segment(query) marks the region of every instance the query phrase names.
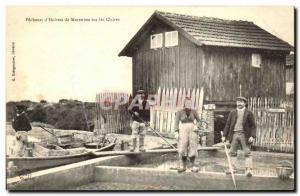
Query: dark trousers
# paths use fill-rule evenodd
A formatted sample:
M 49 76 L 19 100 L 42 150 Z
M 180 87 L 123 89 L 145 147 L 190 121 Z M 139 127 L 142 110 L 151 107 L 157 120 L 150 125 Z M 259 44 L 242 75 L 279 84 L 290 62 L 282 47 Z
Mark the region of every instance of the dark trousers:
M 231 141 L 230 155 L 234 157 L 235 156 L 237 156 L 237 151 L 240 144 L 242 150 L 244 153 L 246 157 L 250 155 L 251 154 L 250 150 L 250 146 L 247 145 L 246 137 L 244 132 L 242 131 L 236 131 L 235 133 L 234 131 L 232 142 Z

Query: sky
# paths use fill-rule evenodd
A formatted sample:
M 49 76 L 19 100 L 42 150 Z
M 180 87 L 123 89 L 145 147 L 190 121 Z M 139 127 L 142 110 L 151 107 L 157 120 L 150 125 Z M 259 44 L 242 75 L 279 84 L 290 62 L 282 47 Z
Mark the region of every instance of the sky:
M 198 7 L 99 7 L 95 6 L 67 7 L 26 7 L 7 7 L 6 30 L 6 101 L 30 100 L 35 101 L 45 100 L 56 103 L 59 99 L 75 99 L 83 101 L 94 101 L 97 92 L 131 92 L 132 85 L 131 64 L 131 57 L 118 57 L 119 53 L 155 10 L 199 16 L 214 17 L 226 19 L 251 21 L 283 40 L 294 46 L 294 12 L 293 7 Z M 98 19 L 98 21 L 65 21 L 66 18 L 89 19 Z M 117 19 L 117 21 L 106 21 L 106 18 Z M 25 18 L 41 20 L 33 22 Z M 52 21 L 48 22 L 50 17 Z

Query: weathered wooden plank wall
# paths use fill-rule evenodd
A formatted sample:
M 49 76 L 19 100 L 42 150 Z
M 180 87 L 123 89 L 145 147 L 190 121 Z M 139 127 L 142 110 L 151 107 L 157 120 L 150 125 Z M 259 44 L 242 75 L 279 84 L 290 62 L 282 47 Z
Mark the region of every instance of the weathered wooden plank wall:
M 288 66 L 290 67 L 286 67 L 286 82 L 294 82 L 294 67 L 292 66 Z
M 274 53 L 259 52 L 262 54 L 262 63 L 261 68 L 255 68 L 251 66 L 251 55 L 254 51 L 242 49 L 237 50 L 233 49 L 208 48 L 204 49 L 206 65 L 210 67 L 206 69 L 209 78 L 204 81 L 210 91 L 210 100 L 217 101 L 232 100 L 239 95 L 239 85 L 242 84 L 242 94 L 247 97 L 252 96 L 270 96 L 283 98 L 285 92 L 284 79 L 285 81 L 284 70 L 284 55 L 279 52 L 275 55 Z

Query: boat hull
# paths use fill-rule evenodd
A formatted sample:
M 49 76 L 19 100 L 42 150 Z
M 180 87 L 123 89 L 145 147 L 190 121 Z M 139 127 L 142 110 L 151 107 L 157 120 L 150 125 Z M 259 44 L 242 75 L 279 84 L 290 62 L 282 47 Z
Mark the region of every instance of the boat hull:
M 7 158 L 7 164 L 12 163 L 14 167 L 13 171 L 14 175 L 19 175 L 24 174 L 43 169 L 53 167 L 74 163 L 86 160 L 92 158 L 93 156 L 91 152 L 81 153 L 83 154 L 73 155 L 64 156 L 44 157 L 17 157 Z
M 7 167 L 12 164 L 14 167 L 12 174 L 8 175 L 11 176 L 20 175 L 43 169 L 59 166 L 65 165 L 82 161 L 95 157 L 94 152 L 108 151 L 113 150 L 114 146 L 115 148 L 116 143 L 112 143 L 99 149 L 95 149 L 79 154 L 72 155 L 58 156 L 35 157 L 9 157 L 6 159 L 7 163 Z

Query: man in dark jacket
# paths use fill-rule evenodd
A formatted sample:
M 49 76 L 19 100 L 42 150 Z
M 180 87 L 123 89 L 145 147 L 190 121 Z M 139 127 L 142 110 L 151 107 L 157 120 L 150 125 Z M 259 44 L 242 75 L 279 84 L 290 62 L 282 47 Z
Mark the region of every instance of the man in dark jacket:
M 252 160 L 250 148 L 251 144 L 253 143 L 256 136 L 256 127 L 254 119 L 253 113 L 246 108 L 247 99 L 244 97 L 237 97 L 236 99 L 237 105 L 237 109 L 230 112 L 224 130 L 224 135 L 222 139 L 223 143 L 227 138 L 231 144 L 230 153 L 231 158 L 232 156 L 232 161 L 234 164 L 237 155 L 237 151 L 240 143 L 241 148 L 244 152 L 246 159 L 246 176 L 252 176 Z
M 26 113 L 26 107 L 23 105 L 16 105 L 16 114 L 12 122 L 12 125 L 16 132 L 22 131 L 27 132 L 31 130 L 32 128 L 30 124 L 30 122 L 28 117 Z
M 149 120 L 150 122 L 150 108 L 148 103 L 146 99 L 145 98 L 145 93 L 143 90 L 139 90 L 136 92 L 136 96 L 133 100 L 129 107 L 129 110 L 132 115 L 131 123 L 132 133 L 132 145 L 130 149 L 130 151 L 135 151 L 137 144 L 137 138 L 139 135 L 139 151 L 145 151 L 144 144 L 144 138 L 146 134 L 146 125 L 147 127 Z

